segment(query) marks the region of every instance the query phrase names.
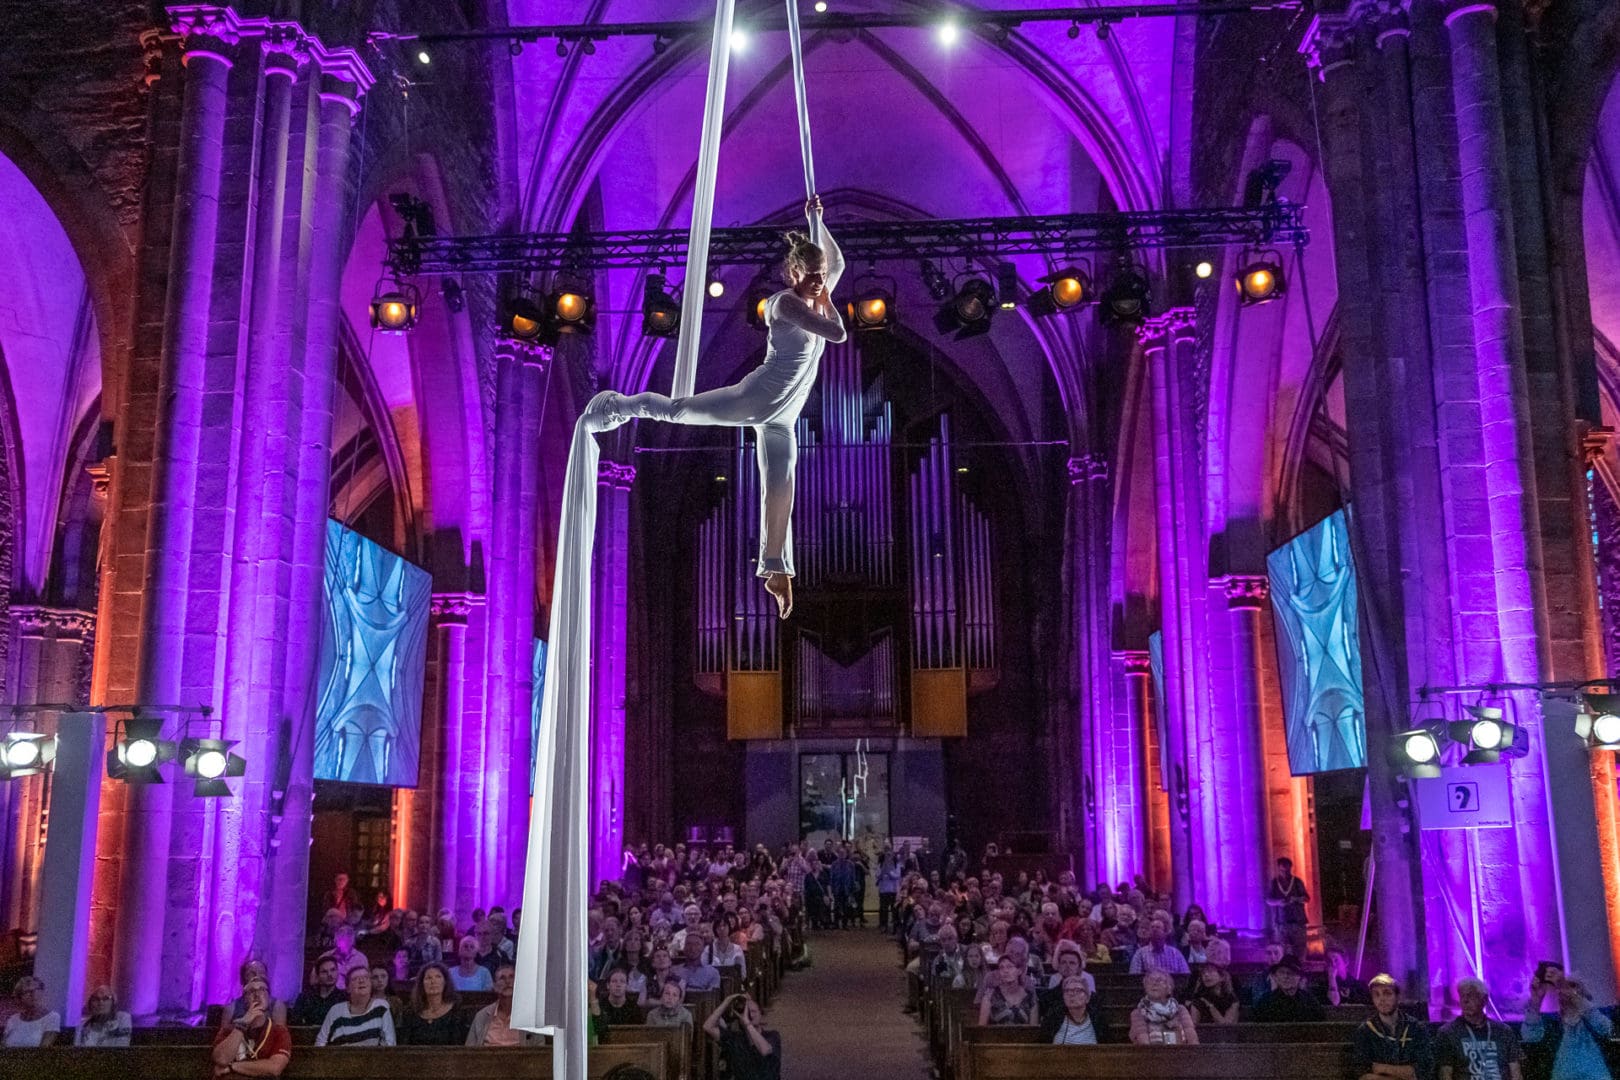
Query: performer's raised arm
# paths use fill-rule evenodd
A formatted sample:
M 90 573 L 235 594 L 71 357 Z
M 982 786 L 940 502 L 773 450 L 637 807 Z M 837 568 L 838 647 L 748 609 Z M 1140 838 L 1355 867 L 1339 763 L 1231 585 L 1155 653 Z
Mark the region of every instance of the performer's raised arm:
M 812 234 L 816 236 L 824 254 L 826 273 L 825 292 L 829 297 L 843 274 L 846 264 L 840 248 L 827 229 L 822 217 L 822 207 L 818 196 L 813 196 L 807 203 L 807 215 L 812 225 Z
M 836 306 L 831 304 L 824 294 L 813 301 L 807 301 L 792 291 L 781 295 L 777 303 L 775 317 L 793 326 L 836 343 L 846 340 L 847 332 Z

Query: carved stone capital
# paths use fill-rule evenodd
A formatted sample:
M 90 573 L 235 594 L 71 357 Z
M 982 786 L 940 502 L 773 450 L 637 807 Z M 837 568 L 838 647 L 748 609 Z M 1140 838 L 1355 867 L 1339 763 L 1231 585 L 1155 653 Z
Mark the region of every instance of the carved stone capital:
M 1078 485 L 1090 481 L 1106 481 L 1109 475 L 1109 463 L 1105 456 L 1087 453 L 1069 458 L 1067 462 L 1068 475 L 1072 485 Z
M 142 32 L 138 39 L 142 48 L 143 60 L 143 83 L 149 88 L 161 80 L 164 53 L 167 45 L 178 40 L 174 34 L 160 29 L 149 29 Z
M 637 470 L 632 464 L 604 460 L 598 463 L 598 483 L 622 489 L 627 489 L 631 487 L 635 479 Z
M 554 347 L 536 342 L 522 341 L 504 337 L 496 339 L 494 353 L 498 364 L 514 363 L 535 367 L 543 372 L 549 365 L 554 355 Z
M 1449 28 L 1458 20 L 1470 15 L 1482 15 L 1494 22 L 1498 14 L 1496 0 L 1446 0 L 1441 5 L 1445 25 Z
M 1305 57 L 1307 64 L 1320 80 L 1326 82 L 1329 73 L 1353 61 L 1360 44 L 1360 22 L 1350 14 L 1336 14 L 1318 13 L 1308 26 L 1298 50 Z
M 10 607 L 11 616 L 21 633 L 31 636 L 45 636 L 59 639 L 84 640 L 93 635 L 95 626 L 95 613 L 76 609 L 56 608 L 43 605 L 14 605 Z
M 114 459 L 110 456 L 101 462 L 91 463 L 84 468 L 92 483 L 92 493 L 95 498 L 105 500 L 109 494 L 112 477 L 111 461 Z
M 311 62 L 319 69 L 323 84 L 322 97 L 339 96 L 352 111 L 358 109 L 358 102 L 375 82 L 375 78 L 354 48 L 328 46 L 296 21 L 242 16 L 232 8 L 208 4 L 185 4 L 168 6 L 170 30 L 181 37 L 188 52 L 197 51 L 218 57 L 229 64 L 229 57 L 219 49 L 248 40 L 259 40 L 267 51 L 298 56 L 300 63 Z
M 1113 654 L 1115 661 L 1121 665 L 1125 674 L 1129 676 L 1150 676 L 1152 672 L 1150 651 L 1145 650 L 1116 650 Z
M 1138 327 L 1138 335 L 1143 341 L 1152 343 L 1161 338 L 1168 341 L 1191 340 L 1197 335 L 1196 310 L 1190 307 L 1175 307 L 1147 320 Z
M 1584 463 L 1589 466 L 1606 456 L 1608 450 L 1615 440 L 1615 429 L 1604 426 L 1590 426 L 1581 433 L 1581 450 Z
M 1263 606 L 1269 595 L 1269 579 L 1263 575 L 1232 574 L 1217 579 L 1217 583 L 1223 585 L 1227 598 L 1229 610 L 1258 610 Z
M 484 595 L 470 592 L 445 592 L 432 594 L 430 609 L 430 617 L 436 624 L 465 625 L 475 608 L 481 607 L 484 603 Z

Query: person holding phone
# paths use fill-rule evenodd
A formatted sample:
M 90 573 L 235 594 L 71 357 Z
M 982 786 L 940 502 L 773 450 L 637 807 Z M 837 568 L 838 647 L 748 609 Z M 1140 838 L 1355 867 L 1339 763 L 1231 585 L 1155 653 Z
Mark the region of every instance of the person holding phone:
M 1579 980 L 1565 977 L 1562 968 L 1544 963 L 1538 968 L 1529 988 L 1530 995 L 1520 1030 L 1520 1040 L 1526 1048 L 1525 1072 L 1529 1080 L 1610 1080 L 1611 1075 L 1601 1049 L 1614 1032 L 1611 1019 L 1594 1006 L 1590 994 Z M 1556 1011 L 1542 1013 L 1543 1003 L 1551 995 Z
M 727 997 L 710 1015 L 704 1023 L 704 1033 L 718 1042 L 730 1076 L 736 1080 L 781 1080 L 781 1040 L 778 1032 L 764 1030 L 761 1009 L 747 994 L 739 993 Z

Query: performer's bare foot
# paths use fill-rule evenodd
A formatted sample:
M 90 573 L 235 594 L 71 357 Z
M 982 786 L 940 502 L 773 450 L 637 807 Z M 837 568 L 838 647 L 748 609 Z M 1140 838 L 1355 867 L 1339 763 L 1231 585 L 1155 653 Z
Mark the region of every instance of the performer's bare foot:
M 764 587 L 775 599 L 778 605 L 779 619 L 784 620 L 788 618 L 793 608 L 792 585 L 792 577 L 786 574 L 775 573 L 765 576 Z

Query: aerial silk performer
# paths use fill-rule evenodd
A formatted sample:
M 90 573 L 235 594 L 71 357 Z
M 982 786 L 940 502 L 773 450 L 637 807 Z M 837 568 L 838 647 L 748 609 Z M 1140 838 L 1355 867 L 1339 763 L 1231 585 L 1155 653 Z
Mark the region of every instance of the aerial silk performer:
M 799 24 L 794 0 L 786 0 L 811 235 L 790 234 L 785 269 L 789 287 L 768 301 L 769 344 L 765 361 L 738 384 L 702 394 L 693 394 L 724 101 L 734 0 L 717 0 L 685 276 L 682 315 L 671 396 L 598 394 L 575 425 L 565 477 L 552 597 L 549 660 L 536 747 L 535 780 L 511 1026 L 552 1036 L 555 1080 L 586 1080 L 588 1035 L 587 910 L 589 859 L 591 640 L 591 584 L 599 452 L 594 436 L 636 416 L 690 424 L 755 427 L 762 480 L 761 555 L 758 570 L 784 618 L 791 609 L 792 560 L 789 521 L 793 496 L 794 424 L 808 396 L 826 340 L 844 340 L 844 328 L 829 295 L 844 267 L 838 248 L 821 230 L 821 208 L 815 192 Z

